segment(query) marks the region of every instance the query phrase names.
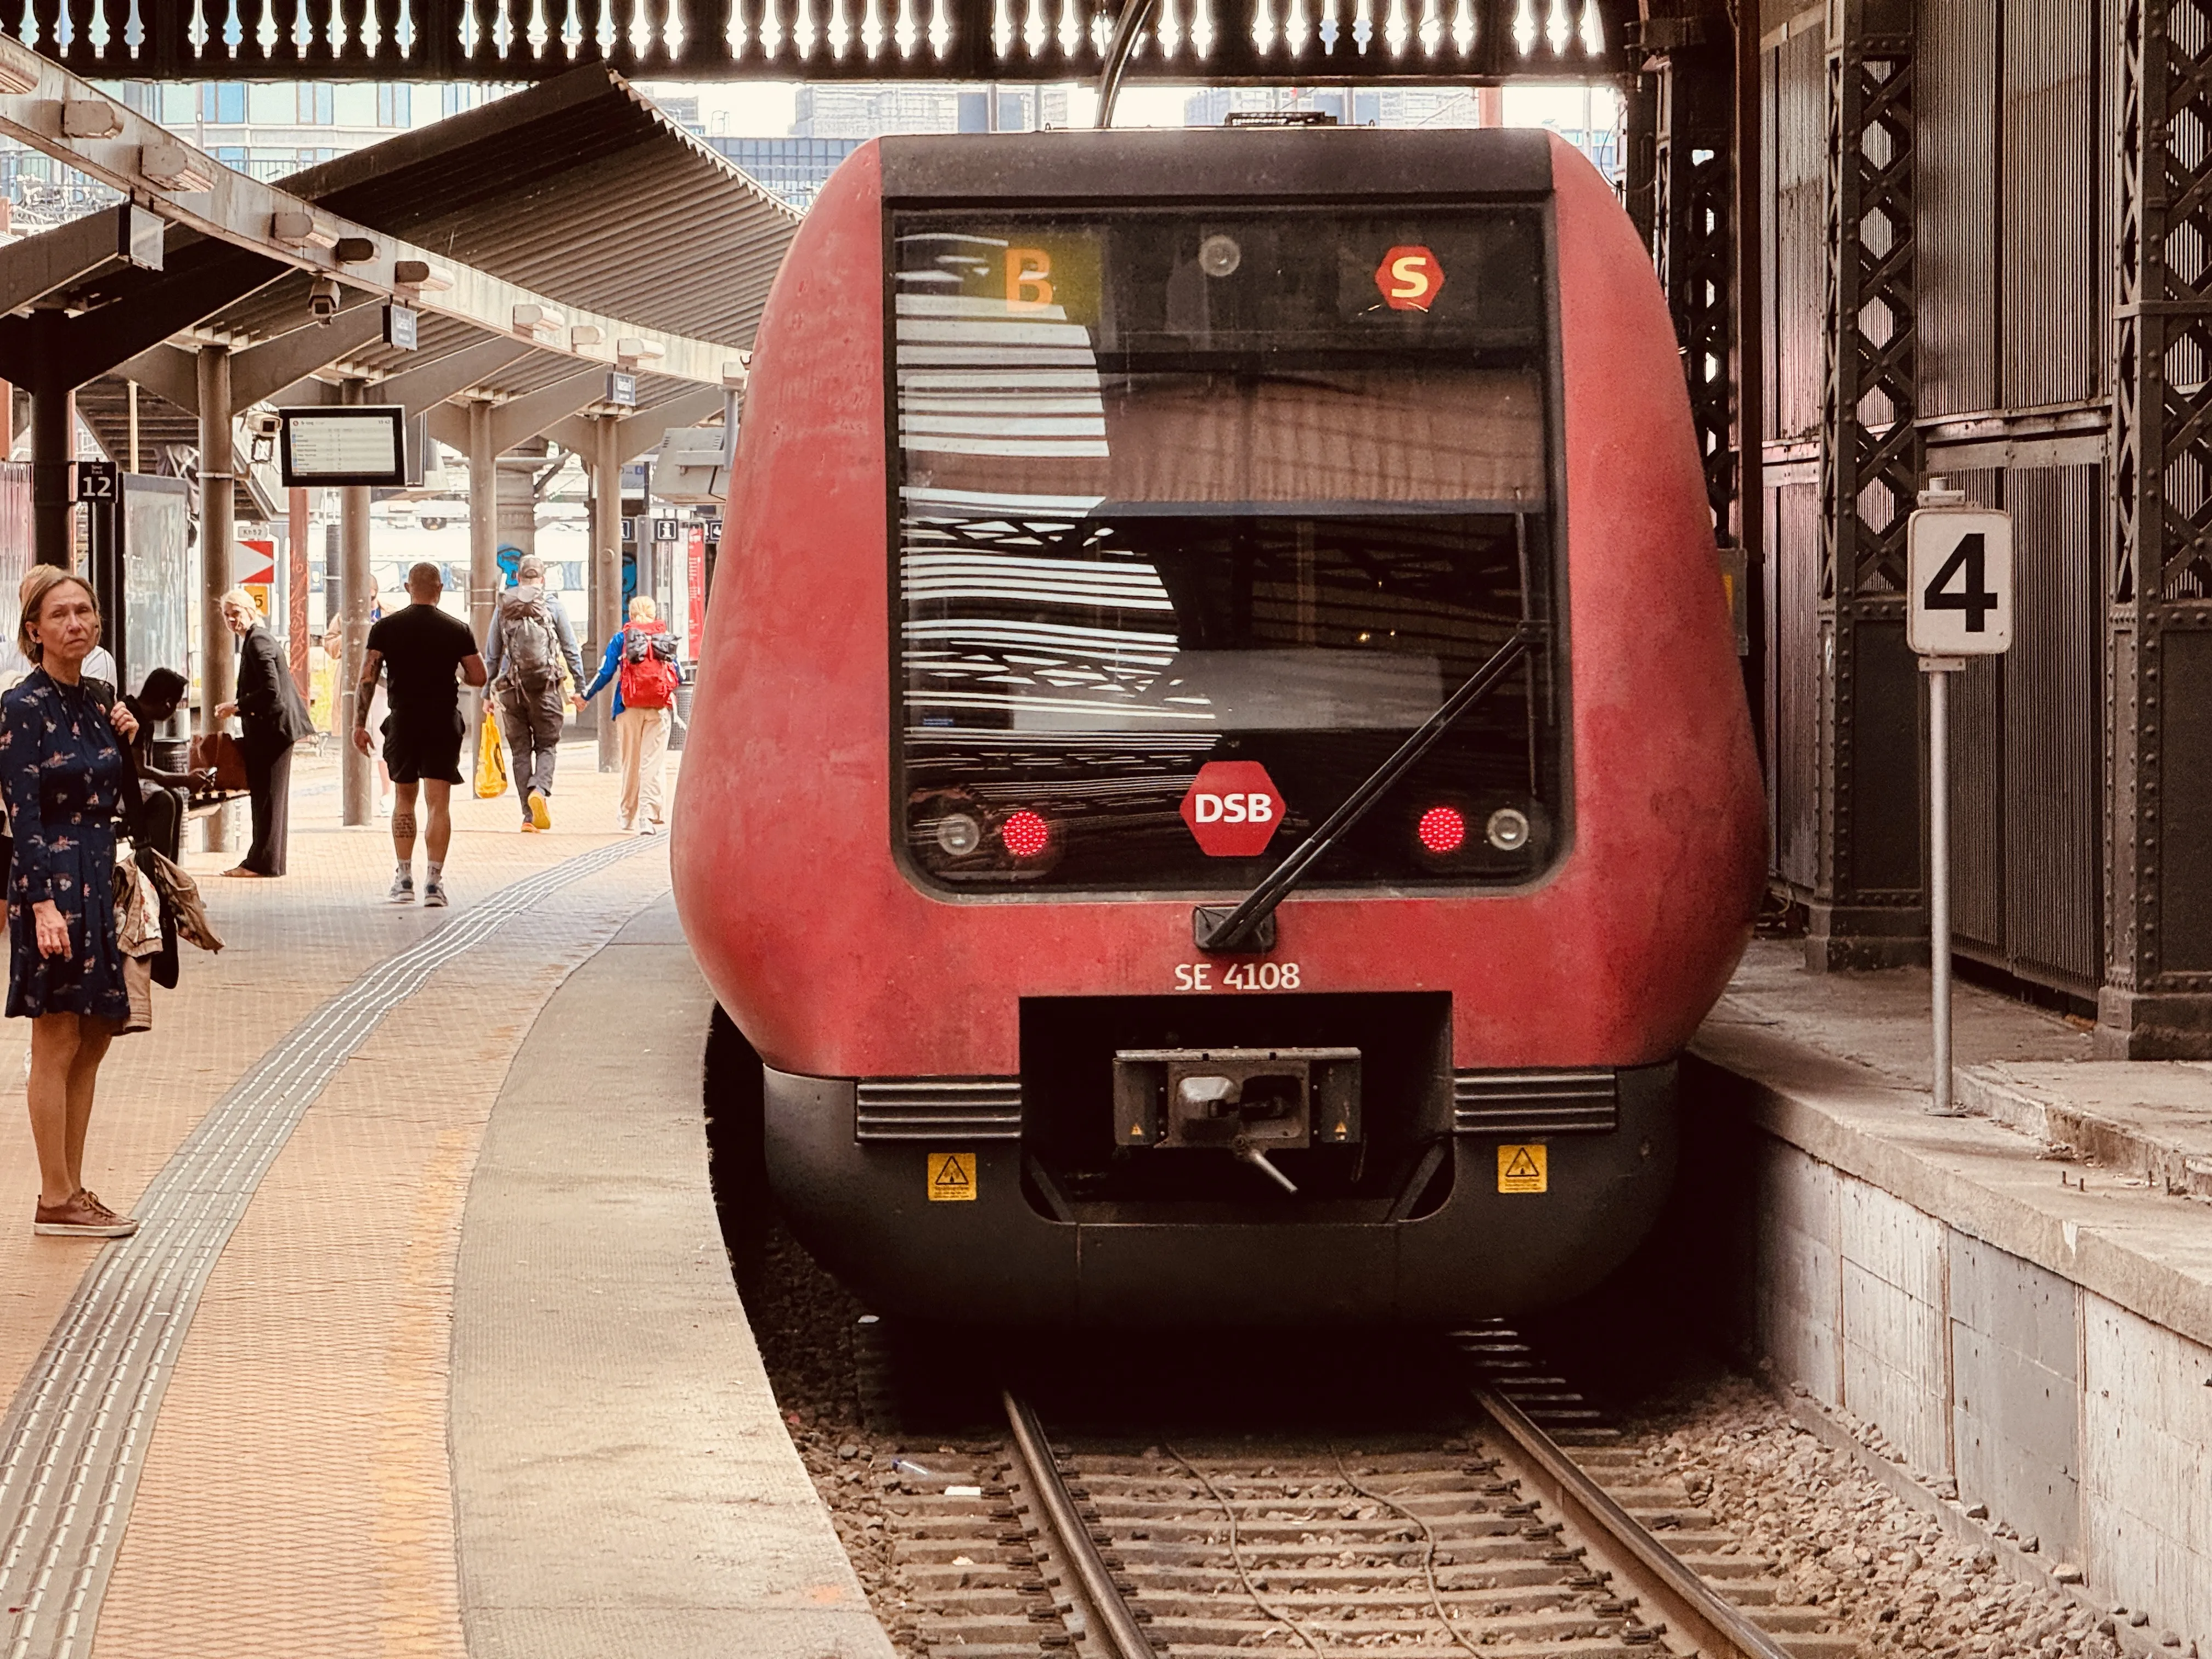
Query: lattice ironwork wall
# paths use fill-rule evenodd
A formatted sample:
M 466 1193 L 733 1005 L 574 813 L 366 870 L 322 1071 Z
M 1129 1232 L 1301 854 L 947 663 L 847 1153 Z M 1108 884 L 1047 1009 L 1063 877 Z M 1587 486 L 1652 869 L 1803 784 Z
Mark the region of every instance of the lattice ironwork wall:
M 677 79 L 1062 80 L 1095 76 L 1109 40 L 1116 8 L 1106 0 L 0 0 L 0 29 L 85 75 L 152 78 L 532 80 L 552 76 L 585 62 L 605 61 L 627 75 Z M 1622 74 L 1621 28 L 1637 12 L 1633 0 L 1161 0 L 1127 70 L 1131 80 L 1325 82 L 1581 77 Z
M 1903 638 L 1904 539 L 1906 519 L 1921 484 L 1923 454 L 1917 413 L 1912 9 L 1909 0 L 1840 0 L 1832 6 L 1826 59 L 1827 123 L 1818 598 L 1820 660 L 1818 854 L 1813 905 L 1815 953 L 1829 940 L 1824 967 L 1886 965 L 1923 951 L 1917 732 L 1917 674 Z
M 2212 1052 L 2212 0 L 2123 0 L 2117 222 L 2119 259 L 2113 331 L 2112 461 L 2114 520 L 2106 616 L 2106 983 L 2100 996 L 2100 1047 L 2136 1057 Z
M 1650 224 L 1655 261 L 1683 351 L 1692 411 L 1717 538 L 1727 542 L 1740 484 L 1733 425 L 1735 398 L 1731 368 L 1735 321 L 1735 171 L 1732 156 L 1734 87 L 1733 38 L 1715 28 L 1673 49 L 1654 76 Z

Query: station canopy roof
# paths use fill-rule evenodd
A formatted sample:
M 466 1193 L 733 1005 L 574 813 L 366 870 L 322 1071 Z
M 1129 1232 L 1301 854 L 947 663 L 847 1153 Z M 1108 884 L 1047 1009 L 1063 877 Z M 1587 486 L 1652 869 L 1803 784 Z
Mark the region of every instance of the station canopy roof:
M 634 361 L 637 410 L 666 410 L 678 426 L 711 417 L 750 347 L 771 283 L 797 228 L 799 214 L 674 123 L 612 70 L 594 64 L 277 181 L 275 188 L 351 227 L 367 228 L 446 261 L 457 284 L 477 272 L 598 319 L 619 318 L 646 345 Z M 233 282 L 240 297 L 198 316 L 161 346 L 82 388 L 79 406 L 111 455 L 125 442 L 124 379 L 178 406 L 163 412 L 140 398 L 141 445 L 167 441 L 196 404 L 185 346 L 207 341 L 230 344 L 240 366 L 275 342 L 270 358 L 304 365 L 280 386 L 246 375 L 236 403 L 336 401 L 337 380 L 362 377 L 375 386 L 446 360 L 467 378 L 447 395 L 509 405 L 536 392 L 568 414 L 609 405 L 587 400 L 617 343 L 600 339 L 588 354 L 575 349 L 567 320 L 507 332 L 430 307 L 421 311 L 415 349 L 385 344 L 380 326 L 384 291 L 351 285 L 340 268 L 337 314 L 319 325 L 309 318 L 315 276 L 185 224 L 171 224 L 163 271 L 112 266 L 43 304 L 146 304 L 166 288 L 241 264 L 266 266 L 263 282 Z M 653 350 L 663 337 L 685 345 L 665 361 Z
M 283 185 L 349 218 L 449 252 L 453 258 L 559 297 L 676 332 L 749 348 L 770 285 L 796 227 L 798 213 L 678 125 L 613 70 L 597 64 L 290 176 Z

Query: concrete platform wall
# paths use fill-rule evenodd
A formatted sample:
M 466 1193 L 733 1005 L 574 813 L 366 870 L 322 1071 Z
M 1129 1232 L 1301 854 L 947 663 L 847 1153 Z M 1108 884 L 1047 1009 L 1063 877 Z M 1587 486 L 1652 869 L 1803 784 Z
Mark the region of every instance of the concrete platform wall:
M 1768 1135 L 1757 1151 L 1754 1297 L 1757 1343 L 1781 1377 L 1879 1427 L 1914 1471 L 1933 1480 L 1955 1480 L 1961 1502 L 1987 1504 L 1991 1518 L 2037 1538 L 2045 1559 L 2079 1563 L 2097 1597 L 2151 1611 L 2155 1620 L 2212 1655 L 2212 1351 Z

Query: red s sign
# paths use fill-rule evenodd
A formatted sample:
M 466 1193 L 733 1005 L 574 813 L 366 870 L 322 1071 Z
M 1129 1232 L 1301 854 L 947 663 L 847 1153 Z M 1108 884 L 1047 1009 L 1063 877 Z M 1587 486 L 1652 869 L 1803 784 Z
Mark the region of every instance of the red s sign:
M 1375 274 L 1375 280 L 1386 304 L 1392 309 L 1429 311 L 1445 281 L 1443 267 L 1432 250 L 1424 246 L 1398 246 L 1388 250 Z

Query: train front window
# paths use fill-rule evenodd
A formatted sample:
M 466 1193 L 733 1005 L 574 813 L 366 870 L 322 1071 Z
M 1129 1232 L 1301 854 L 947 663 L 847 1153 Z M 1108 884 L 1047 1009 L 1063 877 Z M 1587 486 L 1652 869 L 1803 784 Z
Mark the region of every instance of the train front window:
M 1306 836 L 1528 618 L 1547 642 L 1426 756 L 1318 866 L 1311 884 L 1516 884 L 1544 869 L 1561 841 L 1563 680 L 1551 634 L 1556 530 L 1547 406 L 1551 380 L 1542 218 L 1534 207 L 1374 212 L 1150 210 L 1027 216 L 978 211 L 895 214 L 891 327 L 902 835 L 919 874 L 950 886 L 1183 891 L 1242 887 Z M 1259 853 L 1202 836 L 1184 807 L 1203 767 L 1218 761 L 1257 762 L 1283 805 Z

